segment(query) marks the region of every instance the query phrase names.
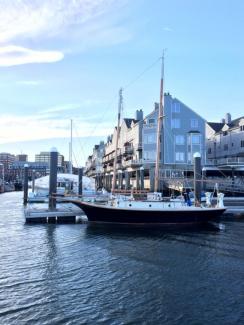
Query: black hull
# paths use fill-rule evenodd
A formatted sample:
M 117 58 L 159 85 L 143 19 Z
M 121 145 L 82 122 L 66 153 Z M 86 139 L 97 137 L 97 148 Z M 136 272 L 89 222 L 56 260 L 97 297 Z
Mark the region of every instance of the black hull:
M 149 211 L 145 210 L 134 210 L 114 208 L 114 209 L 101 205 L 101 206 L 83 202 L 77 201 L 73 201 L 73 203 L 80 207 L 86 215 L 89 221 L 96 222 L 118 223 L 135 224 L 202 224 L 213 221 L 214 222 L 219 222 L 221 216 L 226 209 L 214 209 L 209 210 L 205 209 L 193 210 L 195 209 L 185 211 L 183 210 L 162 211 L 153 210 Z

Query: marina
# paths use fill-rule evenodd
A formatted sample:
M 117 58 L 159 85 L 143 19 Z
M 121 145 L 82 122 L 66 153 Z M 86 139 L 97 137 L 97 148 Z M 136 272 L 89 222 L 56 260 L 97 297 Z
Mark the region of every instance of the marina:
M 244 161 L 244 69 L 243 58 L 244 2 L 240 0 L 232 1 L 182 1 L 76 0 L 72 1 L 28 0 L 0 1 L 0 325 L 244 325 Z
M 1 262 L 0 285 L 0 324 L 32 323 L 53 324 L 95 324 L 100 322 L 122 324 L 129 322 L 135 324 L 184 324 L 203 323 L 242 324 L 244 320 L 243 312 L 244 308 L 243 295 L 244 243 L 243 239 L 244 221 L 222 221 L 221 229 L 209 226 L 199 230 L 166 230 L 159 227 L 134 227 L 110 225 L 92 225 L 88 223 L 70 224 L 26 224 L 22 204 L 23 193 L 19 192 L 3 193 L 0 198 L 0 239 L 1 243 L 0 258 Z

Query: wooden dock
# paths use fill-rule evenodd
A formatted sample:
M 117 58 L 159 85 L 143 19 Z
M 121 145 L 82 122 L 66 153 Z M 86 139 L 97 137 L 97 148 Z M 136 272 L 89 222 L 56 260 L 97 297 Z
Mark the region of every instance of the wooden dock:
M 39 206 L 35 205 L 29 205 L 29 206 L 25 208 L 24 212 L 26 223 L 76 223 L 77 219 L 77 217 L 85 216 L 83 211 L 77 207 L 72 204 L 59 204 L 56 209 L 52 210 L 51 210 L 46 207 L 40 208 Z

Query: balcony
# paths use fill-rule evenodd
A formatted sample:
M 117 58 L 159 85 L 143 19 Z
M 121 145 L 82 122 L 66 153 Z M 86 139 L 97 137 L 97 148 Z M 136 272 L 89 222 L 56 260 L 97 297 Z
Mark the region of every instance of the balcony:
M 237 166 L 244 165 L 244 157 L 232 157 L 228 158 L 223 158 L 207 160 L 207 165 L 224 166 Z
M 138 150 L 142 150 L 143 146 L 143 144 L 141 143 L 136 143 L 134 146 L 135 150 L 138 151 Z
M 124 165 L 127 167 L 138 167 L 142 166 L 144 161 L 142 160 L 144 159 L 140 159 L 136 160 L 129 160 L 124 162 Z
M 131 154 L 133 154 L 134 150 L 135 149 L 131 146 L 126 146 L 121 150 L 123 155 L 125 156 Z

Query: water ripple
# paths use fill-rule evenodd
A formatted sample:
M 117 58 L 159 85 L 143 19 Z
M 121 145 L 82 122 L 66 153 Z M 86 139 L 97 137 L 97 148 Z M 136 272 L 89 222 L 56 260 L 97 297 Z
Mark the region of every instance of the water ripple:
M 240 324 L 244 322 L 244 282 L 244 222 L 225 222 L 225 230 L 220 231 L 210 228 L 194 231 L 136 227 L 80 224 L 72 225 L 25 225 L 21 200 L 22 193 L 7 193 L 0 196 L 0 324 L 66 324 L 70 325 L 77 324 L 171 324 Z

